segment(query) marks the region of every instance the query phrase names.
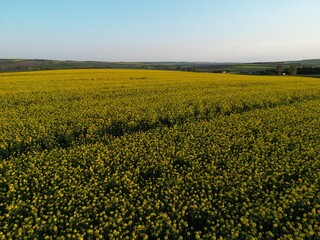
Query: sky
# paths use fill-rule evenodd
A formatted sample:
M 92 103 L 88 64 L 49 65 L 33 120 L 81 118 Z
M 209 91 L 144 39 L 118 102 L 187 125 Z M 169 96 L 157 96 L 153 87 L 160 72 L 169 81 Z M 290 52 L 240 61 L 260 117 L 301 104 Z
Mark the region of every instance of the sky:
M 320 0 L 314 0 L 135 0 L 0 0 L 0 58 L 75 60 L 110 61 L 197 61 L 220 62 L 247 62 L 316 59 L 320 59 Z

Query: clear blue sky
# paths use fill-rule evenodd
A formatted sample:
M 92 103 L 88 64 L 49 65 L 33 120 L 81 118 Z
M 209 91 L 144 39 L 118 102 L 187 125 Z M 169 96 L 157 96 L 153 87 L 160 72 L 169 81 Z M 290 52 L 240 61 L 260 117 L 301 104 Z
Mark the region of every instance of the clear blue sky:
M 320 58 L 320 0 L 315 0 L 0 0 L 0 58 L 31 58 L 71 60 L 139 61 L 236 61 L 240 62 L 286 60 Z

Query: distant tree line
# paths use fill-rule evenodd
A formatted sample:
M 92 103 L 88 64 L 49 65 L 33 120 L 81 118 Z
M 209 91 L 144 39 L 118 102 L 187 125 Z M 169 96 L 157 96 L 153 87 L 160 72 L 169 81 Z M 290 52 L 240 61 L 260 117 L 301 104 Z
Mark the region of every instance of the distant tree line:
M 320 67 L 309 67 L 305 66 L 303 67 L 299 67 L 298 70 L 298 74 L 320 74 Z
M 313 75 L 320 74 L 320 67 L 311 67 L 307 66 L 297 67 L 293 65 L 289 66 L 290 67 L 285 67 L 281 65 L 280 65 L 275 68 L 268 68 L 264 70 L 260 70 L 259 73 L 259 74 L 264 75 L 284 75 L 282 74 L 289 75 Z

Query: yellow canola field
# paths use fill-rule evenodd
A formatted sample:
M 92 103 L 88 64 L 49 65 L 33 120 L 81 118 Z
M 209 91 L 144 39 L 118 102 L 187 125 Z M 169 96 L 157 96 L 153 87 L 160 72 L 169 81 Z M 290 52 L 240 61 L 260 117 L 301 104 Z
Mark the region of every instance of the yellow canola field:
M 200 239 L 320 239 L 319 219 L 320 215 L 320 135 L 320 79 L 314 78 L 282 76 L 252 76 L 221 74 L 139 70 L 99 70 L 95 69 L 4 73 L 0 75 L 0 239 Z

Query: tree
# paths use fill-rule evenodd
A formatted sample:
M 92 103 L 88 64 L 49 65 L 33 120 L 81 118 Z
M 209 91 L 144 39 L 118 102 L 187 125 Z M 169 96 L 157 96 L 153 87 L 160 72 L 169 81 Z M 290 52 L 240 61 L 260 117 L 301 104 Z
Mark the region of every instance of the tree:
M 281 75 L 283 73 L 284 69 L 283 65 L 278 65 L 276 68 L 278 76 L 279 75 Z
M 289 68 L 289 74 L 292 75 L 297 75 L 297 67 L 293 65 L 292 64 Z

